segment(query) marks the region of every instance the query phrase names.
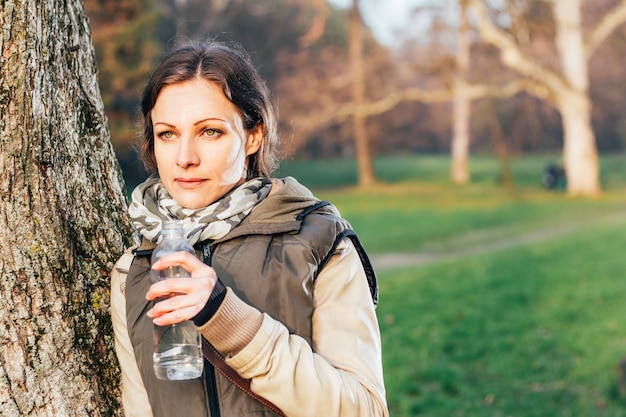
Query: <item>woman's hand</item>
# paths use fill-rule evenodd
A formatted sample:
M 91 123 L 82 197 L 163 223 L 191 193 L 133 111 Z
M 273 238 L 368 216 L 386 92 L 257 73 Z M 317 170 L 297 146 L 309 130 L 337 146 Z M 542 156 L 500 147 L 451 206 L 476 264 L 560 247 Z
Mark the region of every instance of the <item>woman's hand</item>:
M 165 256 L 152 265 L 152 269 L 161 270 L 174 266 L 181 266 L 191 274 L 191 278 L 168 278 L 151 285 L 146 295 L 147 300 L 154 300 L 160 298 L 166 298 L 154 305 L 146 314 L 153 319 L 154 324 L 162 326 L 178 323 L 193 318 L 206 304 L 211 294 L 217 280 L 217 275 L 214 269 L 204 263 L 188 252 L 180 251 Z

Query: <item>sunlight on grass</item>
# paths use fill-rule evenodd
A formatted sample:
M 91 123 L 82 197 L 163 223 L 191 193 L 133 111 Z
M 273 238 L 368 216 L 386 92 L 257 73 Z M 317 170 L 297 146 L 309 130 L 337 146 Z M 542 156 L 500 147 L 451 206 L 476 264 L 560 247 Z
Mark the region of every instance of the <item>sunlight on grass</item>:
M 381 177 L 390 181 L 364 190 L 349 186 L 347 172 L 355 171 L 354 163 L 333 161 L 310 161 L 287 164 L 282 168 L 282 174 L 295 176 L 305 184 L 313 188 L 319 197 L 331 201 L 352 224 L 371 254 L 393 251 L 408 252 L 436 248 L 445 249 L 455 245 L 459 236 L 465 234 L 467 243 L 478 243 L 498 236 L 553 227 L 566 223 L 579 222 L 621 211 L 626 201 L 626 174 L 621 167 L 626 166 L 626 155 L 605 157 L 606 165 L 618 173 L 608 170 L 603 174 L 614 179 L 610 182 L 614 188 L 607 189 L 602 199 L 572 199 L 559 192 L 546 190 L 541 187 L 541 172 L 546 163 L 554 159 L 548 156 L 519 158 L 512 164 L 516 182 L 532 185 L 513 189 L 502 188 L 497 184 L 498 168 L 494 158 L 474 158 L 472 167 L 476 173 L 474 183 L 464 186 L 451 185 L 448 179 L 448 158 L 441 156 L 430 156 L 383 158 L 377 161 Z M 335 188 L 329 187 L 335 180 Z
M 606 228 L 545 243 L 452 262 L 381 273 L 381 301 L 378 312 L 380 318 L 390 406 L 394 416 L 432 416 L 451 415 L 478 416 L 560 416 L 625 415 L 624 399 L 617 395 L 617 365 L 626 354 L 626 329 L 619 325 L 626 312 L 623 295 L 626 291 L 626 280 L 622 279 L 626 266 L 626 258 L 620 255 L 626 242 L 623 223 L 619 229 Z
M 515 188 L 500 187 L 497 161 L 491 157 L 472 157 L 472 184 L 456 187 L 448 181 L 449 159 L 444 156 L 416 156 L 377 158 L 376 169 L 380 183 L 366 190 L 356 188 L 356 166 L 351 161 L 314 161 L 285 163 L 281 174 L 295 176 L 321 197 L 334 203 L 355 228 L 370 254 L 399 253 L 452 253 L 509 240 L 517 243 L 507 249 L 501 247 L 445 261 L 436 261 L 409 268 L 379 270 L 380 303 L 377 311 L 381 328 L 386 385 L 392 417 L 425 416 L 514 417 L 591 416 L 614 417 L 626 415 L 626 379 L 620 383 L 619 363 L 626 357 L 626 327 L 621 323 L 626 315 L 626 258 L 623 254 L 626 243 L 626 155 L 608 155 L 601 158 L 603 196 L 593 199 L 567 197 L 564 193 L 541 188 L 542 168 L 559 157 L 546 156 L 511 159 Z M 547 233 L 546 238 L 524 241 L 524 236 Z

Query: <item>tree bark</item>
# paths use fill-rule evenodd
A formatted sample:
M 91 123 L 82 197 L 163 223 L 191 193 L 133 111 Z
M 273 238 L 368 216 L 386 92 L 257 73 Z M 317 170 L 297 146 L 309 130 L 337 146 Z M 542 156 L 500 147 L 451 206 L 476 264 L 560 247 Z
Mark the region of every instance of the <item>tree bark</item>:
M 355 106 L 362 106 L 365 102 L 365 80 L 363 50 L 363 25 L 359 9 L 359 0 L 353 0 L 353 5 L 350 12 L 349 23 L 349 36 L 351 71 L 353 75 L 352 88 L 352 99 Z M 358 171 L 358 180 L 359 186 L 364 187 L 371 185 L 375 182 L 375 178 L 372 159 L 366 127 L 366 117 L 360 114 L 355 114 L 352 116 Z
M 102 103 L 97 85 L 95 57 L 87 18 L 80 0 L 5 0 L 0 9 L 0 209 L 0 323 L 0 405 L 2 416 L 102 416 L 119 415 L 118 370 L 112 347 L 112 334 L 109 316 L 109 270 L 130 239 L 121 175 L 110 142 Z
M 453 135 L 451 147 L 451 178 L 454 184 L 465 184 L 470 181 L 469 162 L 470 126 L 471 102 L 468 91 L 467 76 L 469 70 L 470 58 L 470 50 L 469 27 L 467 16 L 467 8 L 465 2 L 461 0 L 460 5 L 460 22 L 457 35 L 457 47 L 455 60 L 456 66 L 454 95 L 453 104 Z
M 595 137 L 591 123 L 591 115 L 592 107 L 589 95 L 589 80 L 587 62 L 582 33 L 581 5 L 580 0 L 553 0 L 553 12 L 556 23 L 556 43 L 563 73 L 570 87 L 566 92 L 558 97 L 557 102 L 562 118 L 564 133 L 564 166 L 568 184 L 567 189 L 569 194 L 579 194 L 592 196 L 600 193 L 601 189 L 599 177 L 599 164 Z

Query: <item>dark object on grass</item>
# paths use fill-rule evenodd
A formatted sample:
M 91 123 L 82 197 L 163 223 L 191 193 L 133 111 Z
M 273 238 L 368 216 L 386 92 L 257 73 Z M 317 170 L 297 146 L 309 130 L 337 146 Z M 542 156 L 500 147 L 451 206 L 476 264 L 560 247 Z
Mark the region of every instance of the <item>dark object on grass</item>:
M 555 164 L 551 164 L 546 167 L 543 176 L 543 182 L 544 186 L 548 189 L 552 189 L 563 190 L 566 188 L 567 182 L 565 171 L 560 165 Z

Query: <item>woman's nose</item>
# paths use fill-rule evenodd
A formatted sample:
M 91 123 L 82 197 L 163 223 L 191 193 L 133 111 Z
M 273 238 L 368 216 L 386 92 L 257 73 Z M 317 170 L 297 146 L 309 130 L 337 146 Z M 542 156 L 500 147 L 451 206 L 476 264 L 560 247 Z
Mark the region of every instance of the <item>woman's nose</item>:
M 185 168 L 198 165 L 200 162 L 197 145 L 192 137 L 183 137 L 179 142 L 178 153 L 176 162 L 179 167 Z

